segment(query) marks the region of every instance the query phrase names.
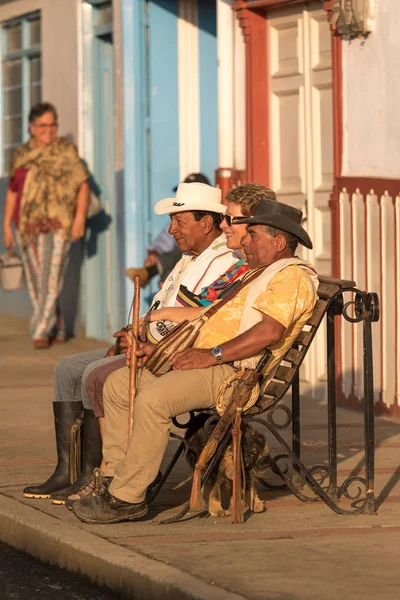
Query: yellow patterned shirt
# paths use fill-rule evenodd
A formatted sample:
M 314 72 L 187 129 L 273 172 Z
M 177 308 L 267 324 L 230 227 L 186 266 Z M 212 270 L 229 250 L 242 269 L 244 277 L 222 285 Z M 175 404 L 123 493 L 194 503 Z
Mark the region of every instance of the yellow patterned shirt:
M 287 267 L 275 275 L 264 292 L 257 297 L 253 307 L 276 320 L 285 327 L 285 332 L 279 342 L 270 348 L 272 355 L 264 372 L 269 372 L 289 348 L 311 315 L 317 299 L 316 291 L 312 281 L 305 270 L 295 264 Z M 238 335 L 245 302 L 251 284 L 245 287 L 219 310 L 204 324 L 194 345 L 197 348 L 211 348 L 222 344 L 233 339 Z

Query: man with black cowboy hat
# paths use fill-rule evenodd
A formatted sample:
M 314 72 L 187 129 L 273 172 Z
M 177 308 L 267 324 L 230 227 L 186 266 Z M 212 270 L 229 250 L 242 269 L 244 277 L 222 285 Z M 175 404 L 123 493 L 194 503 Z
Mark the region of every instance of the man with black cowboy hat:
M 311 315 L 317 299 L 318 276 L 310 264 L 294 256 L 298 242 L 311 249 L 311 240 L 301 225 L 302 212 L 284 204 L 262 199 L 250 217 L 233 217 L 232 222 L 247 224 L 247 231 L 242 243 L 252 274 L 259 271 L 259 275 L 220 308 L 203 326 L 193 348 L 177 353 L 172 360 L 173 370 L 158 378 L 144 368 L 140 376 L 140 391 L 135 401 L 132 436 L 128 440 L 128 386 L 129 372 L 127 367 L 114 373 L 107 379 L 104 390 L 104 401 L 107 427 L 103 443 L 103 454 L 106 464 L 106 474 L 111 482 L 106 490 L 77 501 L 72 508 L 79 520 L 89 523 L 112 523 L 139 519 L 147 513 L 146 490 L 156 477 L 167 445 L 172 416 L 196 409 L 214 407 L 219 387 L 240 368 L 253 368 L 267 347 L 272 352 L 265 370 L 265 378 L 272 378 L 281 358 L 296 338 Z M 144 364 L 155 348 L 144 343 L 137 353 Z

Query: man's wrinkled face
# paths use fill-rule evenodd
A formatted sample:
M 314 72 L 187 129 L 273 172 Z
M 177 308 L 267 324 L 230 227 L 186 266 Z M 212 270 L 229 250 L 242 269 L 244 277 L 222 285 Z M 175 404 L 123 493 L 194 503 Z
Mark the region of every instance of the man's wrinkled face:
M 200 221 L 196 221 L 192 212 L 187 211 L 170 215 L 171 221 L 169 232 L 174 238 L 181 252 L 191 252 L 194 254 L 199 254 L 202 250 L 199 249 L 203 247 L 205 238 L 205 232 L 202 223 L 202 218 Z
M 261 225 L 248 225 L 246 234 L 241 243 L 250 267 L 253 268 L 270 265 L 277 260 L 280 256 L 282 245 L 286 248 L 286 241 L 283 235 L 279 235 L 275 237 L 265 231 L 265 226 Z

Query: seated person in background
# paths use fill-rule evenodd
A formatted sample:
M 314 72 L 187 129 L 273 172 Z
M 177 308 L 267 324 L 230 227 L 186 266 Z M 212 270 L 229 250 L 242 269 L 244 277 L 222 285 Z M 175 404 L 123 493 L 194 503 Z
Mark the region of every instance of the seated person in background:
M 167 224 L 159 233 L 152 244 L 146 249 L 147 253 L 147 257 L 142 268 L 126 268 L 125 273 L 133 282 L 135 275 L 139 275 L 141 279 L 141 287 L 145 288 L 153 276 L 158 274 L 162 283 L 167 277 L 181 257 L 181 253 L 172 235 L 169 234 L 169 225 Z M 191 183 L 196 182 L 210 185 L 208 178 L 201 173 L 192 173 L 186 177 L 183 183 Z M 172 190 L 176 193 L 178 185 Z
M 30 498 L 50 498 L 53 503 L 64 503 L 66 498 L 81 488 L 90 477 L 95 467 L 99 467 L 101 460 L 101 440 L 99 424 L 93 412 L 90 399 L 86 393 L 84 382 L 91 370 L 102 364 L 114 363 L 116 369 L 124 364 L 123 358 L 115 355 L 115 345 L 109 349 L 102 349 L 71 356 L 61 360 L 55 368 L 55 400 L 53 404 L 58 462 L 55 472 L 47 481 L 39 485 L 29 486 L 24 489 L 24 496 Z M 176 198 L 168 198 L 160 201 L 156 206 L 158 214 L 171 214 L 170 232 L 174 237 L 183 255 L 163 287 L 154 298 L 153 307 L 175 306 L 179 293 L 184 293 L 184 297 L 200 292 L 202 288 L 209 285 L 230 268 L 238 259 L 227 246 L 225 237 L 220 228 L 221 217 L 227 209 L 221 202 L 221 190 L 202 183 L 180 184 Z M 71 428 L 84 407 L 83 467 L 80 478 L 70 487 L 69 450 Z M 148 339 L 156 342 L 164 337 L 175 323 L 159 321 L 148 326 Z M 123 349 L 126 349 L 125 332 L 117 332 L 116 336 L 121 337 Z
M 117 370 L 107 378 L 104 389 L 104 400 L 106 427 L 103 443 L 103 453 L 109 485 L 74 503 L 72 508 L 77 518 L 88 523 L 110 523 L 139 519 L 147 513 L 146 491 L 157 475 L 168 441 L 172 417 L 191 410 L 214 408 L 219 387 L 239 368 L 254 368 L 265 349 L 269 347 L 272 353 L 263 373 L 270 376 L 311 315 L 317 299 L 318 276 L 312 266 L 294 255 L 298 242 L 312 249 L 312 242 L 301 225 L 302 212 L 287 205 L 269 200 L 261 200 L 250 217 L 235 217 L 232 222 L 247 224 L 247 231 L 242 243 L 250 269 L 261 269 L 258 277 L 242 289 L 203 325 L 194 347 L 177 353 L 172 360 L 173 370 L 157 378 L 145 368 L 140 371 L 139 393 L 135 400 L 132 437 L 128 440 L 129 372 L 128 366 Z M 153 344 L 143 343 L 136 353 L 144 365 L 154 350 Z

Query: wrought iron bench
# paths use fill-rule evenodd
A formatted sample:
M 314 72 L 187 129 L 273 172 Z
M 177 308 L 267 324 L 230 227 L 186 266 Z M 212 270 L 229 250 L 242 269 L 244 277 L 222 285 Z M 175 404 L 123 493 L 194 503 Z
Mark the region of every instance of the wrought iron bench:
M 304 502 L 324 501 L 337 514 L 358 514 L 364 512 L 375 515 L 374 498 L 374 408 L 371 323 L 379 320 L 379 304 L 377 295 L 357 290 L 355 282 L 323 277 L 319 277 L 318 300 L 312 315 L 293 345 L 285 354 L 273 379 L 261 393 L 255 406 L 246 413 L 243 420 L 247 423 L 255 422 L 267 429 L 283 449 L 283 453 L 272 457 L 273 471 L 280 476 L 281 484 L 273 485 L 262 479 L 258 480 L 269 489 L 287 489 Z M 339 315 L 348 321 L 355 323 L 363 322 L 364 415 L 365 477 L 350 475 L 342 484 L 338 485 L 336 415 L 337 397 L 335 365 L 335 329 Z M 328 462 L 307 467 L 301 460 L 300 391 L 299 370 L 325 315 L 326 319 L 328 428 Z M 149 498 L 149 503 L 155 499 L 182 453 L 187 450 L 186 440 L 178 434 L 170 433 L 180 443 L 173 457 L 167 466 L 159 483 L 153 490 Z M 205 484 L 231 436 L 232 431 L 228 431 L 203 476 L 201 485 Z M 177 522 L 189 511 L 188 502 L 177 515 L 162 522 L 167 523 Z M 280 402 L 291 387 L 292 403 L 291 409 Z M 282 430 L 291 427 L 292 440 L 291 447 L 281 435 Z M 338 506 L 341 496 L 351 501 L 349 509 Z M 275 418 L 278 411 L 285 411 L 285 421 L 279 424 Z M 183 424 L 174 418 L 174 423 L 178 428 L 186 429 L 190 421 Z M 314 494 L 306 495 L 302 490 L 306 482 Z M 352 300 L 344 303 L 343 292 L 351 292 Z M 218 418 L 216 411 L 209 411 L 211 421 Z M 191 420 L 195 413 L 190 413 Z

